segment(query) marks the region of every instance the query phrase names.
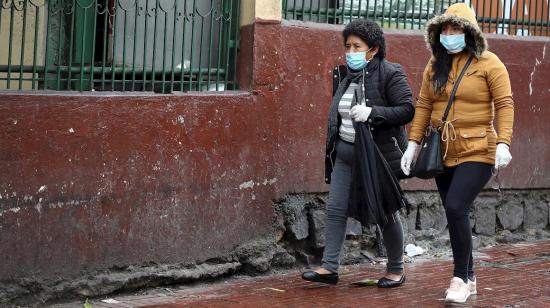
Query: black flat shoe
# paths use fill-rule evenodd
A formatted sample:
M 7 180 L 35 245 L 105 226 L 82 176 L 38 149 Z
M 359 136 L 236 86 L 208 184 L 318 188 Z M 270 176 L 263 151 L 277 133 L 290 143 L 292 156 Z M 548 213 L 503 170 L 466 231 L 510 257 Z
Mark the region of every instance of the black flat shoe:
M 397 287 L 403 284 L 406 280 L 406 278 L 404 274 L 400 277 L 402 278 L 398 281 L 395 281 L 384 277 L 378 280 L 378 287 L 381 288 L 392 288 Z
M 338 273 L 322 274 L 320 274 L 314 271 L 307 271 L 302 274 L 302 278 L 307 281 L 323 283 L 328 284 L 337 284 L 337 283 L 339 279 Z

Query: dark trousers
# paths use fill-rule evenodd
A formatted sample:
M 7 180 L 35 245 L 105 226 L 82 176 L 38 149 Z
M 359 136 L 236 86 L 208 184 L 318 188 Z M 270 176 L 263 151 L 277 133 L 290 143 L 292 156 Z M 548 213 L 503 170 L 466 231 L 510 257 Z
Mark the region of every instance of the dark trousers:
M 354 146 L 339 140 L 336 145 L 337 149 L 335 166 L 331 177 L 332 179 L 330 187 L 325 230 L 325 245 L 321 267 L 333 272 L 338 272 L 341 250 L 346 237 L 347 213 L 352 175 L 352 169 L 354 157 Z M 392 217 L 388 217 L 388 222 L 382 229 L 382 235 L 388 258 L 386 269 L 388 273 L 401 274 L 404 268 L 403 259 L 404 244 L 403 233 L 403 227 L 397 212 Z
M 473 279 L 474 275 L 473 267 L 472 246 L 472 230 L 470 225 L 469 216 L 470 207 L 476 197 L 490 179 L 492 172 L 493 165 L 483 163 L 471 162 L 467 162 L 451 168 L 445 168 L 445 172 L 440 176 L 436 177 L 436 183 L 445 209 L 454 261 L 454 271 L 453 276 L 462 278 L 466 282 L 468 278 Z

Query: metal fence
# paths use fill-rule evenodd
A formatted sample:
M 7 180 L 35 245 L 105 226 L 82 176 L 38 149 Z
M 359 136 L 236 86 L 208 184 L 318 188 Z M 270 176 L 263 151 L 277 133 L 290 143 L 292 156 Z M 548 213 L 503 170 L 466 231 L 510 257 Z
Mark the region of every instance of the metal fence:
M 550 27 L 549 8 L 548 0 L 456 0 L 308 0 L 283 0 L 283 18 L 334 24 L 346 24 L 354 19 L 363 18 L 374 20 L 385 28 L 412 29 L 422 29 L 430 18 L 443 13 L 449 6 L 457 2 L 466 2 L 476 13 L 479 25 L 484 32 L 489 33 L 516 35 L 527 35 L 548 36 Z
M 0 89 L 104 91 L 152 91 L 162 93 L 177 91 L 220 91 L 236 88 L 236 59 L 239 36 L 239 0 L 0 0 Z

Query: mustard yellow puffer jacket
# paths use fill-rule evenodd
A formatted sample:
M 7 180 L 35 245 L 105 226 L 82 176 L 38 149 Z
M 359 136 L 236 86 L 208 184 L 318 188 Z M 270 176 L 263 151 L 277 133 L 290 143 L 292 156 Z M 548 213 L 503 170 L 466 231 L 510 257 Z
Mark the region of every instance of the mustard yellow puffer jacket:
M 442 142 L 442 151 L 445 155 L 444 166 L 452 167 L 464 162 L 479 162 L 491 164 L 495 163 L 496 143 L 504 143 L 510 146 L 512 137 L 514 114 L 514 106 L 508 72 L 503 64 L 496 55 L 486 50 L 487 43 L 477 25 L 473 11 L 466 5 L 460 3 L 451 6 L 445 14 L 434 18 L 427 24 L 427 43 L 433 48 L 434 44 L 439 43 L 439 34 L 444 23 L 451 22 L 461 24 L 466 32 L 470 32 L 475 38 L 475 57 L 464 75 L 457 91 L 448 118 L 452 125 L 448 125 L 445 134 L 446 141 Z M 408 138 L 420 144 L 429 123 L 436 127 L 442 126 L 441 119 L 446 108 L 449 96 L 457 79 L 469 56 L 466 52 L 453 55 L 452 68 L 450 72 L 445 94 L 441 95 L 436 95 L 431 79 L 433 57 L 426 66 L 423 76 L 423 80 L 410 133 Z M 496 118 L 497 132 L 492 122 Z

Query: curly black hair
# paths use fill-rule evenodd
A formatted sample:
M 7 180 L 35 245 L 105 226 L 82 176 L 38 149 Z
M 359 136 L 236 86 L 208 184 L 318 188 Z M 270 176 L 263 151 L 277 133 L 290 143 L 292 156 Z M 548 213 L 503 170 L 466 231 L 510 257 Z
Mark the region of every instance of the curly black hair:
M 344 40 L 344 45 L 349 35 L 354 35 L 358 37 L 364 41 L 370 48 L 378 47 L 378 51 L 375 56 L 383 60 L 386 54 L 386 50 L 384 34 L 380 26 L 376 23 L 372 21 L 363 19 L 357 19 L 350 22 L 345 28 L 342 33 Z

